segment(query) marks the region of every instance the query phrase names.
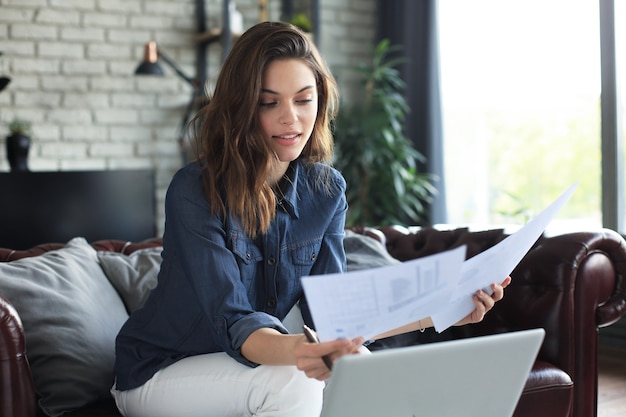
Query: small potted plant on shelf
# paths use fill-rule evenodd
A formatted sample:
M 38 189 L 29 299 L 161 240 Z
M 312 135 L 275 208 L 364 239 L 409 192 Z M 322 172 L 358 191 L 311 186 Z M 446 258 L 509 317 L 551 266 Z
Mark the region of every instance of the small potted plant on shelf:
M 11 172 L 25 172 L 29 171 L 28 166 L 28 157 L 31 141 L 31 123 L 26 120 L 16 118 L 8 124 L 9 129 L 9 133 L 6 139 L 6 153 L 10 166 Z

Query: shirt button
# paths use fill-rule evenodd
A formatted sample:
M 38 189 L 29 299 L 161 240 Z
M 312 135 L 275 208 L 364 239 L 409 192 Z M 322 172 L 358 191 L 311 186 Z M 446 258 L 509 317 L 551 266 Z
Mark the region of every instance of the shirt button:
M 276 259 L 274 257 L 270 257 L 268 260 L 268 264 L 270 265 L 274 265 L 276 263 Z
M 311 260 L 315 260 L 316 258 L 316 253 L 312 253 L 311 256 Z
M 276 306 L 276 300 L 274 299 L 270 299 L 267 303 L 268 307 L 272 308 Z

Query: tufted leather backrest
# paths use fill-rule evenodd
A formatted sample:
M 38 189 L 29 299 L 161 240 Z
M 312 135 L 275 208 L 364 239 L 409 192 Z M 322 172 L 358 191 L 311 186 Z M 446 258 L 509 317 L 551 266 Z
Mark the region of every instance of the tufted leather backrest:
M 125 254 L 129 254 L 137 250 L 162 246 L 162 238 L 157 237 L 138 242 L 132 242 L 121 240 L 102 240 L 91 243 L 94 248 L 99 251 L 104 251 L 117 252 Z M 37 256 L 49 251 L 59 249 L 66 245 L 63 243 L 45 243 L 23 250 L 15 250 L 8 248 L 0 248 L 0 262 L 6 262 L 29 257 Z
M 379 229 L 384 233 L 387 251 L 395 258 L 404 261 L 418 258 L 438 253 L 458 247 L 462 245 L 467 245 L 467 259 L 495 245 L 507 236 L 502 229 L 496 229 L 480 231 L 471 231 L 467 228 L 460 228 L 449 230 L 441 230 L 431 227 L 427 227 L 414 231 L 407 228 L 395 226 L 386 226 Z

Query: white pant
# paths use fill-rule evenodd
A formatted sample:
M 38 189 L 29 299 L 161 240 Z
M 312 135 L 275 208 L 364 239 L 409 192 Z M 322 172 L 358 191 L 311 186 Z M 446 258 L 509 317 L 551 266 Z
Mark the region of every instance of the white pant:
M 240 364 L 225 353 L 214 353 L 185 358 L 159 371 L 147 382 L 142 386 L 128 391 L 117 391 L 114 387 L 111 391 L 122 414 L 127 417 L 196 417 L 263 416 L 318 417 L 322 408 L 324 383 L 308 377 L 294 366 L 273 366 L 263 365 L 253 368 Z

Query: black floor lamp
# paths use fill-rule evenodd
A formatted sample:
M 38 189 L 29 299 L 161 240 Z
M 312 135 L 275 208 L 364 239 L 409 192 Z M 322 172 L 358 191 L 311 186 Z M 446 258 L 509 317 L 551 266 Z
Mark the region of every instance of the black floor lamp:
M 188 83 L 192 88 L 191 98 L 180 123 L 178 141 L 183 159 L 183 163 L 187 161 L 187 155 L 185 149 L 185 138 L 187 131 L 187 127 L 198 98 L 202 92 L 202 88 L 201 82 L 196 79 L 192 78 L 185 74 L 179 66 L 157 46 L 156 42 L 152 41 L 145 44 L 143 61 L 138 66 L 135 71 L 135 75 L 151 75 L 164 76 L 163 68 L 159 65 L 159 61 L 162 61 L 172 68 L 176 75 Z

